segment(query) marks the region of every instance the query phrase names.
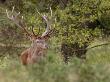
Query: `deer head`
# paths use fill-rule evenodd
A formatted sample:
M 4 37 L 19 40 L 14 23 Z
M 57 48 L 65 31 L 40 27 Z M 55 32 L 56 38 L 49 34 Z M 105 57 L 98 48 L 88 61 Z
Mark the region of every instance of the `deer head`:
M 51 28 L 51 21 L 53 20 L 49 19 L 46 15 L 43 15 L 38 12 L 39 15 L 43 18 L 47 25 L 46 29 L 44 30 L 46 31 L 41 34 L 43 35 L 39 35 L 40 29 L 39 27 L 39 31 L 37 35 L 35 34 L 33 29 L 34 29 L 32 26 L 32 33 L 28 32 L 27 28 L 26 30 L 27 26 L 26 24 L 23 20 L 23 16 L 20 17 L 20 12 L 15 14 L 14 10 L 14 6 L 12 10 L 10 13 L 6 10 L 7 17 L 12 21 L 20 28 L 26 33 L 32 42 L 32 43 L 31 47 L 26 50 L 22 52 L 21 57 L 23 57 L 23 59 L 21 59 L 27 63 L 33 63 L 33 62 L 38 60 L 41 56 L 44 56 L 45 52 L 48 48 L 46 41 L 48 40 L 53 31 Z M 51 17 L 52 19 L 52 11 L 50 7 Z M 23 60 L 24 59 L 26 60 Z

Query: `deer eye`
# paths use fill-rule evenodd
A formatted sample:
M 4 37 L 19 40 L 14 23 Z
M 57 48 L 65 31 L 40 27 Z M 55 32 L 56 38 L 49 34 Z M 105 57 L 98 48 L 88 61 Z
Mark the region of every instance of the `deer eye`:
M 44 43 L 42 41 L 38 40 L 35 42 L 40 43 Z
M 38 41 L 35 42 L 40 43 L 39 39 Z

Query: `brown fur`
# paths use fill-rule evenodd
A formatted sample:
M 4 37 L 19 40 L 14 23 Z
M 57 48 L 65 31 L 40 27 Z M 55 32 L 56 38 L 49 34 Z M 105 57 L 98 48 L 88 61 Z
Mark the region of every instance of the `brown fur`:
M 20 58 L 23 65 L 27 65 L 27 63 L 28 53 L 29 49 L 26 50 L 21 53 L 21 54 Z
M 22 52 L 20 58 L 23 65 L 32 64 L 36 62 L 40 62 L 38 61 L 41 60 L 44 56 L 45 58 L 46 53 L 48 48 L 44 38 L 42 39 L 38 39 L 34 40 L 30 48 L 27 49 Z

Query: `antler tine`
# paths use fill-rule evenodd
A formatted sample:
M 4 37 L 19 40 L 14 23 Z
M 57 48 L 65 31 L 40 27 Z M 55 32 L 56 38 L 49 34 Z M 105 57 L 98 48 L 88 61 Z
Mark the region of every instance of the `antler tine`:
M 51 17 L 52 17 L 52 10 L 50 6 Z
M 7 9 L 6 8 L 6 13 L 8 18 L 12 20 L 12 15 L 11 18 Z
M 45 13 L 43 16 L 37 9 L 37 13 L 46 21 L 48 21 L 46 17 L 45 18 Z
M 51 20 L 50 22 L 44 14 L 43 18 L 46 22 L 47 26 L 45 31 L 42 35 L 42 37 L 46 36 L 49 32 L 51 28 Z
M 42 37 L 43 37 L 49 34 L 51 28 L 51 24 L 52 14 L 52 10 L 50 6 L 50 12 L 51 16 L 50 20 L 49 17 L 48 19 L 46 15 L 42 16 L 43 18 L 46 22 L 47 26 L 45 31 L 42 35 Z
M 11 12 L 11 17 L 9 14 L 8 10 L 6 8 L 6 13 L 8 18 L 12 20 L 14 20 L 13 11 L 14 13 L 14 5 Z
M 13 6 L 12 10 L 12 14 L 13 14 L 15 7 Z
M 6 8 L 6 13 L 8 18 L 10 18 L 8 12 Z
M 47 25 L 45 32 L 43 33 L 41 37 L 45 37 L 46 35 L 50 34 L 51 24 L 52 14 L 52 10 L 50 6 L 50 12 L 51 18 L 50 19 L 44 14 L 45 15 L 40 14 L 40 11 L 39 13 L 37 9 L 37 11 L 40 16 L 44 19 Z

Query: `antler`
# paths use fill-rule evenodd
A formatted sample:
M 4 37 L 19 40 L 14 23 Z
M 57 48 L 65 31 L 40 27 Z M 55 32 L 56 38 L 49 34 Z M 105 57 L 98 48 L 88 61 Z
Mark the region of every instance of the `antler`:
M 14 7 L 13 7 L 11 12 L 10 13 L 6 10 L 7 17 L 11 20 L 19 27 L 23 29 L 24 31 L 25 32 L 29 35 L 27 36 L 31 36 L 29 37 L 33 36 L 37 37 L 39 33 L 39 31 L 37 35 L 36 36 L 34 32 L 34 28 L 32 25 L 32 34 L 28 32 L 26 28 L 27 26 L 23 20 L 23 15 L 20 20 L 20 18 L 19 14 L 20 16 L 20 12 L 15 14 L 14 11 Z M 50 7 L 50 10 L 51 18 L 49 19 L 50 18 L 45 15 L 40 14 L 38 11 L 37 11 L 40 16 L 44 19 L 47 25 L 45 32 L 40 36 L 43 37 L 50 35 L 50 33 L 51 35 L 53 31 L 51 29 L 51 25 L 52 19 L 51 21 L 52 17 L 52 10 Z M 40 32 L 40 27 L 39 30 Z
M 50 6 L 50 12 L 51 16 L 50 20 L 46 15 L 43 15 L 41 14 L 37 11 L 40 16 L 44 19 L 47 25 L 45 32 L 43 33 L 41 37 L 44 37 L 51 34 L 52 32 L 51 28 L 51 24 L 52 20 L 51 21 L 52 17 L 52 10 Z
M 29 35 L 27 36 L 31 36 L 31 35 L 26 29 L 27 26 L 26 25 L 23 21 L 23 16 L 21 17 L 21 21 L 19 17 L 20 13 L 20 12 L 16 14 L 14 14 L 14 6 L 10 14 L 7 10 L 6 8 L 6 11 L 7 17 L 11 20 L 19 27 L 23 29 L 24 31 L 25 32 Z

